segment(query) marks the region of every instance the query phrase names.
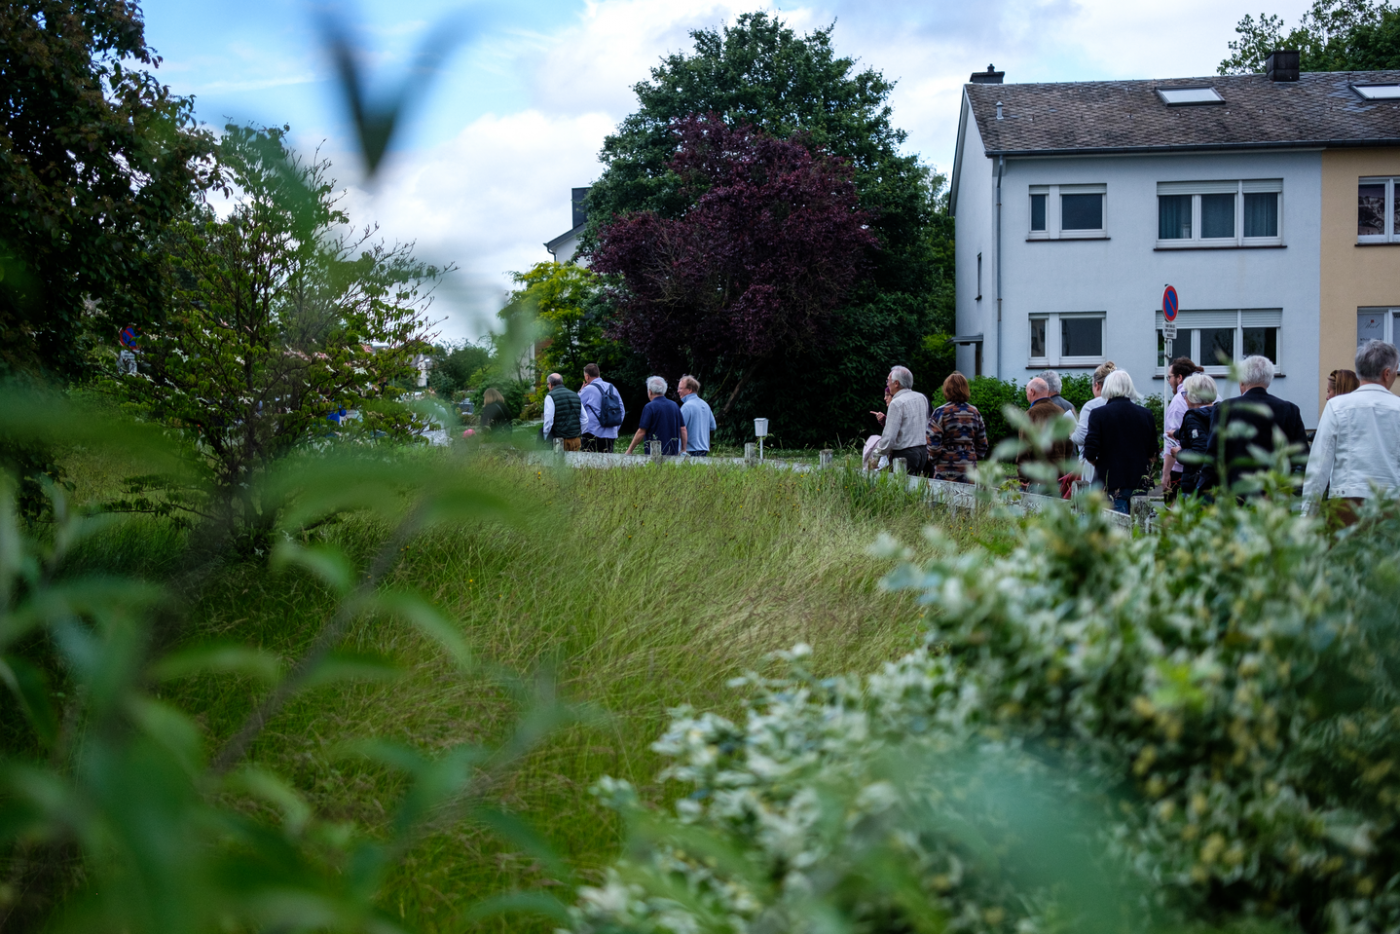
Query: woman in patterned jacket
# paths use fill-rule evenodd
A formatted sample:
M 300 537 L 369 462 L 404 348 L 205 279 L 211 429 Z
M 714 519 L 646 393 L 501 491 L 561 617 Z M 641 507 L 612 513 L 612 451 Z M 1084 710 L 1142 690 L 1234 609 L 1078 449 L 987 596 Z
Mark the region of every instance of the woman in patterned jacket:
M 990 455 L 985 423 L 977 408 L 969 403 L 970 391 L 967 379 L 959 372 L 954 371 L 945 381 L 942 388 L 946 403 L 931 411 L 926 432 L 928 452 L 927 473 L 932 479 L 959 482 L 973 482 L 968 472 L 980 460 L 984 460 Z

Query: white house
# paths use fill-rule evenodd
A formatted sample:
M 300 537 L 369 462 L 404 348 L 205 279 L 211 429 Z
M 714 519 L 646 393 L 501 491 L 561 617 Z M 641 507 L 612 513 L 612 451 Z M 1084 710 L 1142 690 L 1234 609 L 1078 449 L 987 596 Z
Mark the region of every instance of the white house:
M 1045 368 L 1084 373 L 1108 359 L 1130 372 L 1141 393 L 1162 392 L 1165 361 L 1187 355 L 1222 380 L 1226 360 L 1258 352 L 1275 360 L 1274 392 L 1299 405 L 1309 426 L 1318 414 L 1323 150 L 1367 146 L 1400 134 L 1396 106 L 1372 107 L 1354 89 L 1356 74 L 1297 74 L 1295 53 L 1276 53 L 1267 75 L 1045 84 L 1003 84 L 1000 72 L 976 73 L 964 90 L 950 202 L 956 220 L 957 368 L 1021 383 Z M 1162 294 L 1168 283 L 1181 295 L 1177 337 L 1170 347 L 1162 341 Z

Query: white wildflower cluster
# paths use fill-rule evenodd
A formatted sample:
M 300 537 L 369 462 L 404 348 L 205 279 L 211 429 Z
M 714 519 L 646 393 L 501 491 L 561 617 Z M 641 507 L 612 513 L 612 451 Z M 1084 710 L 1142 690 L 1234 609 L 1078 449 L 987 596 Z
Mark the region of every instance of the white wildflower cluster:
M 1315 521 L 1268 502 L 1175 511 L 1153 537 L 1134 537 L 1091 512 L 1051 511 L 986 547 L 960 551 L 934 533 L 935 557 L 922 567 L 906 565 L 887 579 L 887 587 L 918 590 L 929 608 L 929 644 L 871 676 L 816 679 L 805 670 L 805 645 L 783 655 L 792 673 L 776 680 L 751 675 L 734 684 L 753 696 L 743 722 L 682 708 L 656 748 L 671 761 L 664 775 L 688 789 L 670 820 L 639 807 L 626 786 L 605 781 L 598 789 L 631 819 L 632 844 L 600 888 L 583 890 L 572 928 L 580 934 L 635 932 L 853 930 L 1030 931 L 1086 928 L 1074 920 L 1108 902 L 1185 921 L 1252 915 L 1315 931 L 1379 934 L 1400 929 L 1400 699 L 1394 688 L 1400 669 L 1400 525 L 1393 505 L 1373 507 L 1365 531 L 1330 539 Z M 1063 844 L 1053 856 L 1037 850 L 1047 838 Z M 1045 873 L 1047 860 L 1071 875 Z
M 949 931 L 1037 931 L 1037 914 L 1052 903 L 1011 851 L 1013 839 L 1030 825 L 1007 813 L 1002 797 L 1049 812 L 1062 804 L 1063 785 L 1015 747 L 973 739 L 964 728 L 977 695 L 962 688 L 951 660 L 939 650 L 920 649 L 867 678 L 814 679 L 802 665 L 810 650 L 802 645 L 780 656 L 792 668 L 789 676 L 772 680 L 754 674 L 733 683 L 756 694 L 742 724 L 682 707 L 655 748 L 673 762 L 662 774 L 692 789 L 676 806 L 676 820 L 655 820 L 638 808 L 634 791 L 626 783 L 604 778 L 594 792 L 631 819 L 645 857 L 611 867 L 602 886 L 581 889 L 575 932 L 806 931 L 832 910 L 846 916 L 857 930 L 881 930 L 919 919 L 945 924 Z M 1002 864 L 995 874 L 978 870 L 988 860 Z

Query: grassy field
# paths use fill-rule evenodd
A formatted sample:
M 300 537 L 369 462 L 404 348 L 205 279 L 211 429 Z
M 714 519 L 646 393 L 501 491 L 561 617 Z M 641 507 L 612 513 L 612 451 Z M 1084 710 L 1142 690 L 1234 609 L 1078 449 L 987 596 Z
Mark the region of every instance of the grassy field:
M 652 802 L 664 803 L 668 793 L 654 781 L 660 762 L 650 750 L 672 707 L 683 703 L 738 714 L 741 700 L 724 687 L 728 678 L 762 664 L 765 653 L 803 641 L 814 645 L 818 671 L 868 670 L 907 651 L 917 640 L 919 611 L 909 595 L 883 594 L 877 584 L 890 565 L 865 553 L 881 530 L 913 543 L 931 514 L 893 485 L 872 485 L 843 469 L 805 475 L 766 469 L 670 467 L 555 472 L 479 458 L 461 464 L 526 507 L 519 525 L 483 524 L 431 532 L 406 547 L 388 584 L 414 586 L 456 618 L 481 656 L 517 672 L 553 674 L 562 694 L 598 712 L 590 721 L 556 733 L 492 790 L 499 802 L 530 821 L 585 881 L 617 854 L 618 827 L 587 790 L 604 773 L 628 779 Z M 349 640 L 354 648 L 394 657 L 406 672 L 398 680 L 332 685 L 303 694 L 272 723 L 252 755 L 292 779 L 328 817 L 382 827 L 401 785 L 393 775 L 339 755 L 347 740 L 392 737 L 431 751 L 460 741 L 499 739 L 516 719 L 514 703 L 498 686 L 458 676 L 433 645 L 399 623 L 361 621 Z M 470 821 L 445 820 L 403 861 L 385 906 L 426 931 L 460 931 L 459 914 L 480 897 L 516 888 L 554 885 L 539 866 Z M 302 572 L 271 573 L 255 561 L 227 566 L 196 596 L 182 640 L 229 638 L 256 643 L 291 659 L 307 644 L 334 604 L 325 589 Z M 141 520 L 107 534 L 87 559 L 159 576 L 176 562 L 182 538 L 154 520 Z M 196 713 L 214 741 L 231 733 L 258 696 L 252 683 L 228 676 L 181 685 L 172 698 Z M 317 532 L 364 561 L 382 543 L 386 530 L 354 516 Z M 110 494 L 129 467 L 76 457 L 70 466 L 82 500 Z M 543 919 L 517 917 L 482 923 L 485 930 L 549 930 Z M 977 531 L 938 514 L 932 518 L 965 538 Z

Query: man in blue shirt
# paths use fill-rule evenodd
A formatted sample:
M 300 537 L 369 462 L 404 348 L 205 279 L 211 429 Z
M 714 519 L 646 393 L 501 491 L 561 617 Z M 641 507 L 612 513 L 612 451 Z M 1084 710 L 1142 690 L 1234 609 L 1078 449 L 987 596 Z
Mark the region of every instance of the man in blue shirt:
M 681 378 L 678 384 L 678 393 L 681 399 L 680 408 L 684 427 L 686 431 L 686 450 L 688 455 L 694 457 L 705 457 L 709 455 L 711 432 L 718 428 L 710 406 L 699 395 L 700 384 L 693 376 L 687 375 Z
M 641 413 L 640 426 L 625 453 L 630 455 L 636 446 L 644 440 L 648 440 L 648 453 L 654 453 L 658 450 L 665 455 L 676 455 L 682 451 L 686 442 L 686 433 L 679 406 L 665 397 L 667 386 L 666 381 L 657 375 L 647 378 L 646 384 L 650 400 Z

